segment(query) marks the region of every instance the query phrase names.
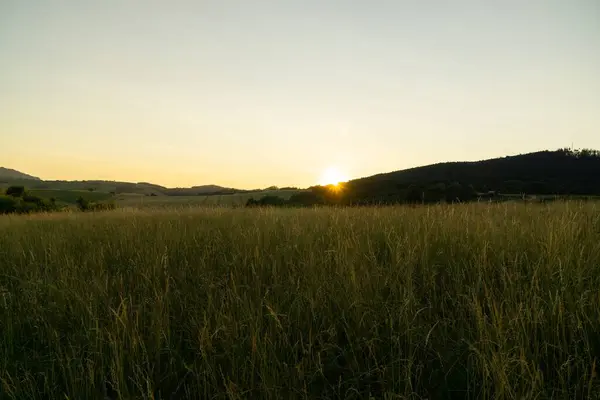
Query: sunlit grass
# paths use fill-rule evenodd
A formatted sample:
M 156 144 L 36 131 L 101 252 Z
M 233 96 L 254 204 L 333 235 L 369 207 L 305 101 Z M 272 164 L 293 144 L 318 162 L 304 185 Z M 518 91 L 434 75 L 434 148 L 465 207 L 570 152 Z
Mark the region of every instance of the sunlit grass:
M 123 210 L 90 214 L 76 213 L 0 217 L 0 398 L 22 399 L 35 398 L 365 398 L 595 398 L 600 387 L 596 373 L 600 346 L 600 215 L 596 204 L 564 203 L 549 205 L 506 204 L 498 205 L 317 209 L 247 209 Z

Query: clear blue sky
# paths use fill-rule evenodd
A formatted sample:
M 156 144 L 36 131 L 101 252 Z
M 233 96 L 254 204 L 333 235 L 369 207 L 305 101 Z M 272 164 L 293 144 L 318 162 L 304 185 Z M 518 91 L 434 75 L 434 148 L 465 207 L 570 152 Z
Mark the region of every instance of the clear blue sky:
M 0 0 L 0 164 L 48 179 L 104 179 L 153 182 L 170 186 L 214 183 L 245 188 L 273 185 L 311 185 L 332 165 L 351 178 L 447 160 L 471 160 L 567 146 L 600 148 L 600 0 L 346 1 L 309 0 L 203 1 L 72 1 Z

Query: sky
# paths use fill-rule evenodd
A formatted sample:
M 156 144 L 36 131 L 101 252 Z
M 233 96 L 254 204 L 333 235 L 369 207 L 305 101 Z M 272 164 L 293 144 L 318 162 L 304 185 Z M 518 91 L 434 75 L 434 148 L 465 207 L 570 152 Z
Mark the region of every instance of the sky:
M 144 181 L 170 186 L 213 184 L 242 188 L 256 188 L 274 185 L 307 187 L 318 182 L 323 173 L 334 168 L 351 178 L 445 161 L 472 160 L 565 147 L 600 148 L 600 0 L 361 0 L 217 0 L 213 1 L 93 0 L 0 0 L 0 164 L 46 179 Z

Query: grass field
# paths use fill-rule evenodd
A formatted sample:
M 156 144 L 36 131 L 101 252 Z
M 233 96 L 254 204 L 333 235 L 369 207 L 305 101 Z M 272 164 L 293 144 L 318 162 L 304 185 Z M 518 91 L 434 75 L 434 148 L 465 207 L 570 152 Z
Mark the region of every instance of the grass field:
M 336 209 L 188 209 L 180 211 L 144 210 L 0 217 L 0 398 L 12 399 L 331 398 L 498 399 L 599 398 L 598 363 L 600 359 L 600 207 L 595 203 L 512 204 Z

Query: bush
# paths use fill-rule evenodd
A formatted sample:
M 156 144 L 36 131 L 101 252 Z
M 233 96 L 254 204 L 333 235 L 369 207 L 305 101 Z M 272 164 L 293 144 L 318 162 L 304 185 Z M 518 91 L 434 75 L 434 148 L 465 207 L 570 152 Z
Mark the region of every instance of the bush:
M 247 207 L 258 206 L 281 206 L 286 205 L 286 200 L 280 197 L 271 195 L 267 195 L 258 200 L 254 200 L 253 198 L 249 199 L 246 204 Z
M 114 203 L 110 202 L 105 202 L 107 203 L 91 203 L 89 210 L 90 211 L 105 211 L 114 210 L 116 209 L 116 205 Z
M 19 203 L 18 199 L 12 196 L 6 196 L 2 195 L 4 196 L 0 196 L 0 214 L 8 214 L 17 212 L 18 206 L 19 208 Z
M 48 211 L 52 211 L 58 209 L 55 203 L 52 199 L 48 200 L 41 198 L 37 196 L 25 194 L 22 199 L 24 206 L 27 211 L 25 212 Z
M 295 194 L 291 196 L 288 202 L 292 205 L 299 206 L 311 206 L 315 205 L 324 204 L 323 198 L 316 193 L 311 191 L 305 191 L 307 192 L 302 192 Z
M 53 199 L 48 200 L 29 194 L 21 187 L 15 186 L 6 191 L 10 195 L 0 196 L 0 214 L 4 214 L 17 213 L 21 214 L 37 212 L 46 212 L 59 210 Z
M 22 197 L 25 193 L 25 188 L 22 186 L 11 186 L 6 189 L 6 195 L 16 197 Z
M 28 214 L 42 211 L 42 210 L 37 204 L 30 202 L 21 201 L 17 210 L 18 213 L 23 214 Z
M 78 208 L 82 211 L 87 211 L 89 208 L 89 201 L 80 196 L 80 197 L 77 198 L 76 202 L 78 206 Z
M 45 202 L 45 200 L 37 196 L 33 195 L 25 194 L 26 195 L 22 196 L 24 202 L 35 203 L 33 204 L 39 205 L 43 205 Z
M 112 210 L 116 209 L 116 205 L 112 202 L 108 203 L 101 203 L 91 202 L 86 199 L 79 197 L 76 201 L 79 209 L 82 211 L 103 211 Z

